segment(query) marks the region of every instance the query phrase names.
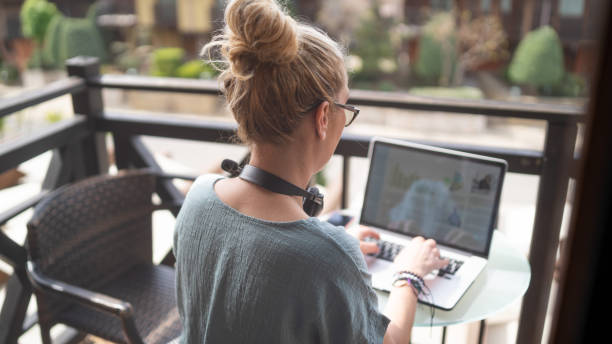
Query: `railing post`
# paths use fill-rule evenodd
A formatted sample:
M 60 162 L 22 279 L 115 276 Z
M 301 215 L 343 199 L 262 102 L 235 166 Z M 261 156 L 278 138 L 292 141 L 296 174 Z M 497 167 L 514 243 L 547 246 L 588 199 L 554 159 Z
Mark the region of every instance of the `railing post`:
M 350 156 L 346 155 L 342 155 L 342 182 L 341 205 L 341 209 L 345 209 L 349 206 L 349 202 L 348 198 L 349 194 L 349 186 L 350 164 Z
M 32 291 L 32 287 L 27 277 L 25 268 L 27 256 L 25 249 L 13 241 L 0 230 L 0 252 L 9 263 L 13 267 L 14 271 L 5 287 L 6 295 L 0 311 L 0 343 L 13 344 L 17 342 L 22 333 L 23 324 L 30 299 Z
M 517 337 L 517 343 L 525 344 L 532 343 L 541 343 L 546 316 L 556 260 L 556 255 L 565 204 L 567 195 L 569 179 L 573 161 L 577 130 L 577 123 L 559 122 L 549 122 L 546 135 L 544 151 L 544 162 L 540 179 L 537 199 L 534 225 L 529 256 L 532 277 L 530 285 L 524 297 L 521 312 Z
M 91 136 L 83 140 L 83 161 L 85 165 L 85 175 L 93 175 L 107 172 L 109 167 L 108 155 L 105 138 L 105 133 L 96 133 L 94 125 L 96 117 L 103 117 L 104 111 L 101 88 L 97 87 L 87 86 L 85 90 L 72 95 L 74 113 L 84 115 L 88 117 L 90 123 L 89 127 L 92 131 Z M 100 69 L 99 60 L 94 57 L 79 56 L 67 60 L 66 65 L 67 71 L 69 76 L 75 76 L 83 78 L 87 81 L 96 78 L 100 77 Z
M 42 189 L 47 190 L 53 190 L 56 188 L 69 182 L 83 178 L 85 175 L 83 159 L 83 154 L 80 146 L 81 142 L 76 142 L 59 148 L 55 148 L 46 174 L 42 184 Z

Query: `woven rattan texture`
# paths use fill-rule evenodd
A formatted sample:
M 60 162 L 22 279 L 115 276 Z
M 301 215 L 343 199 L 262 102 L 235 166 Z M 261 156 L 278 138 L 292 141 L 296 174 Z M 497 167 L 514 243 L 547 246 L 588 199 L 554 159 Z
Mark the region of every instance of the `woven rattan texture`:
M 134 310 L 136 325 L 143 338 L 145 343 L 166 343 L 180 335 L 181 329 L 179 317 L 176 307 L 174 283 L 174 269 L 164 266 L 155 266 L 139 265 L 128 271 L 118 278 L 118 282 L 100 289 L 99 292 L 130 302 Z M 118 343 L 127 343 L 121 331 L 121 324 L 118 318 L 82 306 L 76 305 L 64 311 L 58 315 L 58 320 L 63 323 L 75 328 L 86 329 L 90 333 Z
M 153 267 L 152 262 L 152 224 L 151 220 L 152 202 L 151 198 L 155 187 L 155 176 L 143 171 L 121 172 L 117 177 L 108 175 L 92 177 L 58 189 L 45 198 L 36 208 L 33 217 L 28 224 L 27 244 L 30 257 L 42 274 L 48 277 L 91 290 L 102 292 L 125 301 L 136 302 L 139 308 L 134 305 L 136 323 L 141 335 L 145 337 L 176 309 L 174 290 L 174 270 L 166 267 Z M 121 329 L 119 321 L 113 317 L 84 310 L 79 306 L 60 298 L 36 292 L 40 324 L 53 324 L 79 318 L 78 328 L 115 341 L 124 341 L 123 336 L 117 336 Z M 138 276 L 146 279 L 138 282 Z M 79 314 L 76 318 L 69 314 Z

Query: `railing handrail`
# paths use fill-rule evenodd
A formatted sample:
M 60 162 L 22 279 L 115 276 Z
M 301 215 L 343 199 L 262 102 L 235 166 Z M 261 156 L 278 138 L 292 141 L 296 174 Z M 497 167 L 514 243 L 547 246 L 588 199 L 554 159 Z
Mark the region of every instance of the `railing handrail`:
M 26 137 L 22 137 L 10 142 L 0 145 L 0 173 L 16 166 L 23 162 L 54 148 L 61 147 L 73 141 L 79 140 L 89 134 L 89 130 L 87 126 L 87 117 L 80 115 L 75 116 L 50 125 L 31 135 Z
M 84 90 L 86 87 L 86 83 L 82 78 L 74 77 L 69 77 L 51 83 L 41 88 L 27 91 L 15 96 L 2 99 L 0 99 L 0 118 L 14 113 L 21 110 L 61 96 L 67 94 L 72 94 Z
M 161 171 L 153 156 L 140 140 L 140 135 L 173 137 L 204 141 L 234 143 L 235 124 L 150 115 L 134 116 L 104 109 L 101 88 L 221 95 L 218 82 L 210 80 L 194 80 L 118 75 L 99 75 L 99 64 L 95 58 L 80 57 L 67 61 L 69 78 L 51 84 L 39 90 L 29 91 L 12 98 L 0 100 L 0 117 L 4 116 L 68 93 L 72 94 L 74 112 L 79 115 L 48 127 L 28 137 L 21 138 L 0 147 L 0 172 L 16 166 L 26 160 L 48 150 L 54 149 L 52 161 L 45 177 L 45 189 L 53 189 L 64 183 L 108 170 L 107 162 L 103 161 L 107 151 L 103 132 L 113 132 L 116 165 L 120 168 L 141 167 L 155 167 Z M 433 145 L 500 157 L 509 161 L 509 171 L 541 175 L 530 251 L 537 255 L 530 257 L 533 273 L 540 277 L 533 281 L 526 295 L 520 318 L 519 337 L 527 335 L 531 338 L 540 337 L 547 307 L 555 255 L 576 139 L 577 124 L 585 120 L 583 107 L 564 105 L 526 104 L 486 100 L 475 101 L 432 98 L 408 95 L 404 93 L 354 90 L 348 102 L 361 105 L 447 113 L 519 118 L 546 121 L 547 127 L 543 151 L 459 145 L 444 143 L 426 142 Z M 342 137 L 336 152 L 343 157 L 343 204 L 345 204 L 350 156 L 365 157 L 370 137 L 346 133 Z M 20 311 L 27 305 L 30 290 L 27 285 L 14 288 L 11 295 L 23 295 L 22 301 L 2 308 L 1 317 L 24 318 Z M 0 232 L 0 251 L 7 253 L 17 266 L 23 266 L 25 249 Z M 169 180 L 157 186 L 161 199 L 175 200 L 184 196 Z M 38 195 L 0 215 L 1 221 L 6 221 L 38 201 Z M 15 342 L 21 332 L 3 329 L 0 325 L 0 342 L 3 336 Z M 14 274 L 24 273 L 20 267 Z
M 99 131 L 115 132 L 130 135 L 156 136 L 170 138 L 213 142 L 220 143 L 235 143 L 234 135 L 237 126 L 233 123 L 226 123 L 218 121 L 209 121 L 193 118 L 182 118 L 174 116 L 167 116 L 126 113 L 115 110 L 111 111 L 107 110 L 103 117 L 95 119 L 94 127 Z M 532 174 L 540 174 L 542 165 L 543 157 L 542 151 L 525 149 L 514 149 L 472 145 L 416 140 L 410 140 L 414 142 L 476 154 L 485 155 L 504 159 L 509 161 L 509 172 Z M 369 142 L 373 136 L 343 133 L 340 141 L 334 154 L 350 157 L 367 157 Z
M 192 93 L 199 94 L 222 95 L 217 81 L 205 79 L 193 79 L 166 77 L 159 77 L 136 75 L 105 74 L 100 76 L 87 79 L 87 86 L 109 88 L 145 91 L 169 92 Z
M 570 123 L 583 121 L 585 110 L 579 106 L 535 103 L 523 103 L 517 102 L 485 99 L 479 100 L 444 98 L 411 95 L 404 92 L 389 92 L 365 90 L 353 90 L 350 94 L 349 102 L 358 105 L 395 108 L 407 110 L 415 110 L 437 112 L 443 112 L 447 114 L 465 114 L 543 120 L 550 122 L 563 122 Z
M 450 114 L 466 114 L 503 117 L 507 117 L 571 123 L 583 121 L 585 111 L 584 107 L 577 106 L 534 103 L 533 104 L 508 101 L 492 100 L 470 100 L 446 98 L 439 98 L 411 95 L 404 92 L 392 92 L 361 90 L 357 89 L 351 91 L 348 102 L 357 105 L 392 108 L 433 112 L 444 112 Z M 214 80 L 202 80 L 125 75 L 114 75 L 110 74 L 88 79 L 87 86 L 132 90 L 166 92 L 175 92 L 214 95 L 222 95 L 218 82 Z

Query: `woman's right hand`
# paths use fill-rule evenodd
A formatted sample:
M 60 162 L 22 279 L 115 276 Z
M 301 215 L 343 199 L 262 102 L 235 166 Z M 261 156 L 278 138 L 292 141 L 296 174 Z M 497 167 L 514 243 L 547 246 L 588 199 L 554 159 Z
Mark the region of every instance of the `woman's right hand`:
M 419 236 L 412 239 L 408 245 L 397 255 L 394 261 L 398 271 L 408 271 L 423 277 L 430 273 L 431 271 L 442 268 L 449 264 L 449 259 L 441 259 L 439 250 L 436 246 L 436 242 L 432 239 L 425 240 L 424 238 Z

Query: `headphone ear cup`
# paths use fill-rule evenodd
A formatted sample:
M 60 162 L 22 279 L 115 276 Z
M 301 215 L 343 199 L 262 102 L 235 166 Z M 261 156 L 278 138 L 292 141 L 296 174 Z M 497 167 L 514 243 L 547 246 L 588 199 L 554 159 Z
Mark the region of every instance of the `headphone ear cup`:
M 303 209 L 309 216 L 314 217 L 318 216 L 323 209 L 324 205 L 324 196 L 319 192 L 318 188 L 314 187 L 310 187 L 307 191 L 314 197 L 312 198 L 304 198 L 303 205 Z

